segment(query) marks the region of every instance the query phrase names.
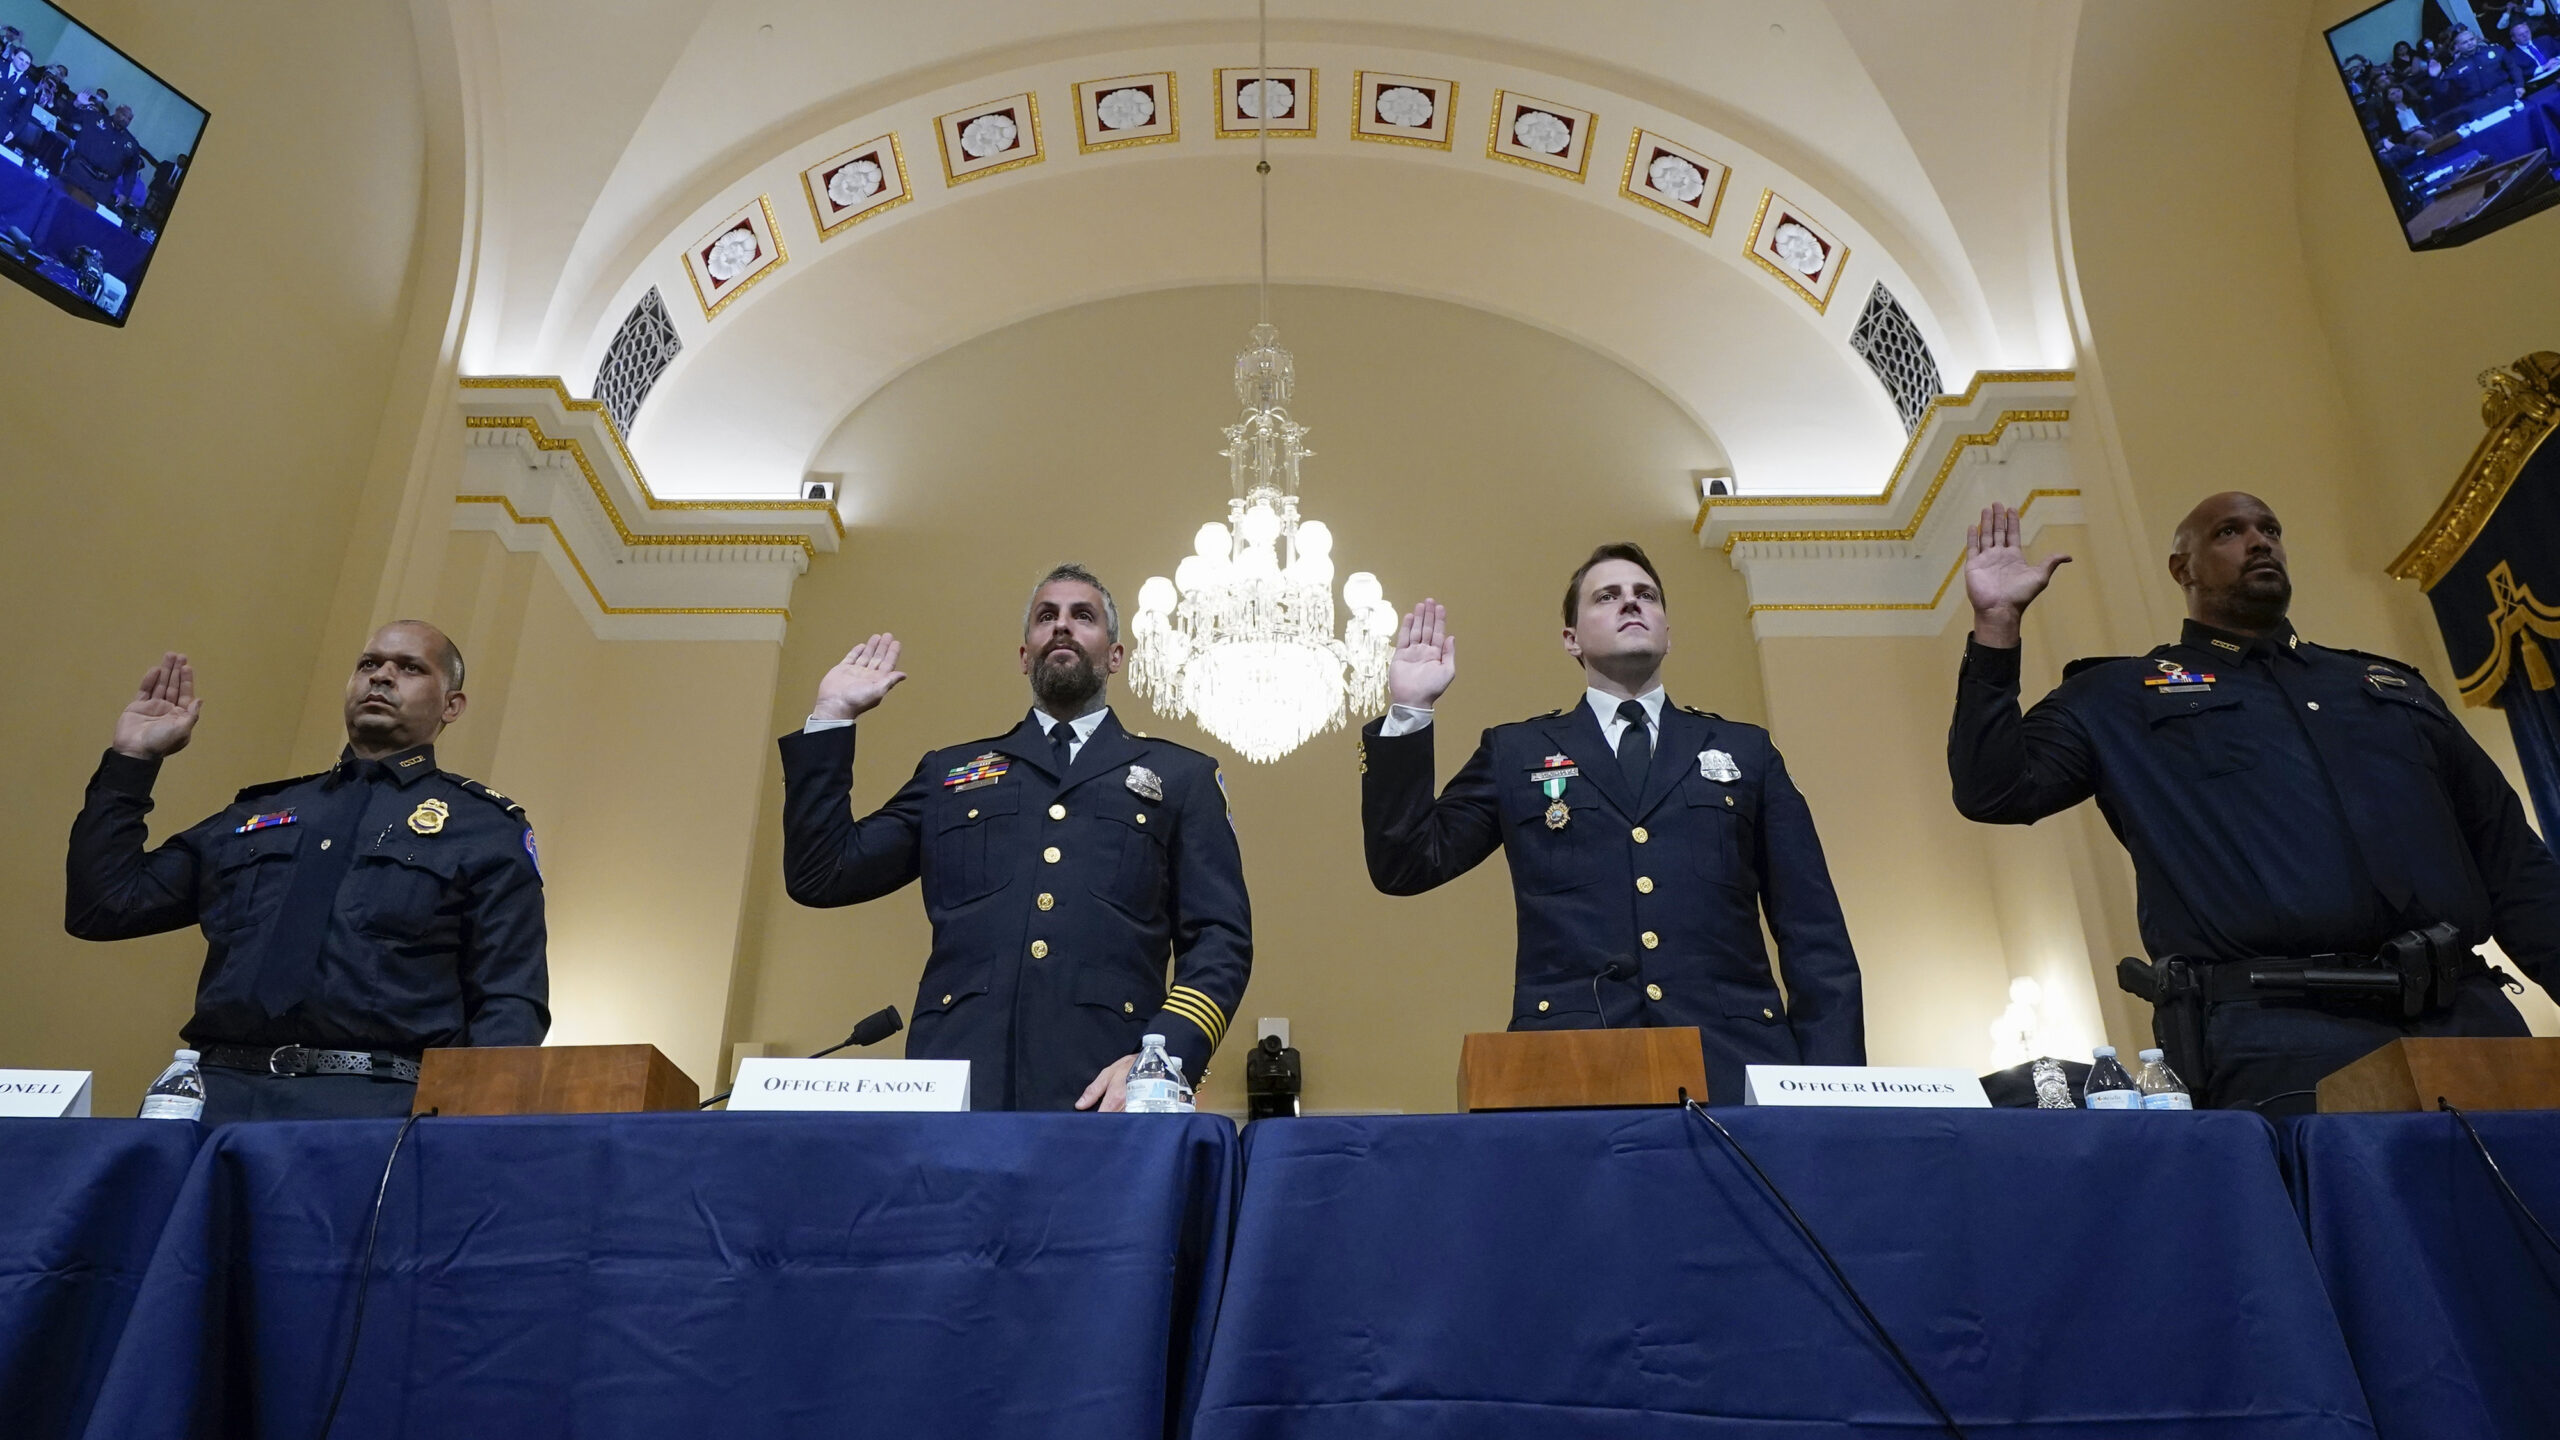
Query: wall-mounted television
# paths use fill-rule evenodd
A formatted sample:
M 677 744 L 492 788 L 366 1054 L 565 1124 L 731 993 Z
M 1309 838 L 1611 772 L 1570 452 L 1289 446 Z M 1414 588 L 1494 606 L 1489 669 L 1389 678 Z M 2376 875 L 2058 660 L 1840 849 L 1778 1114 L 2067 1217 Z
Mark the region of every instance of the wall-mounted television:
M 73 314 L 120 326 L 125 323 L 197 150 L 208 112 L 48 0 L 0 0 L 0 271 Z
M 2410 248 L 2424 250 L 2461 245 L 2560 202 L 2560 178 L 2553 175 L 2560 144 L 2560 4 L 2554 0 L 2386 0 L 2325 31 L 2328 45 Z

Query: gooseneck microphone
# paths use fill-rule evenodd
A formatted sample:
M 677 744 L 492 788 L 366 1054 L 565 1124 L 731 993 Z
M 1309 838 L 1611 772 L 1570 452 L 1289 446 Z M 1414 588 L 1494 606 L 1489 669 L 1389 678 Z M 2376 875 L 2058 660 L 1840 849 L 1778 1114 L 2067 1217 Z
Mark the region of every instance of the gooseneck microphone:
M 870 1046 L 897 1034 L 903 1027 L 903 1020 L 896 1006 L 885 1007 L 859 1021 L 845 1040 L 806 1057 L 810 1059 L 823 1058 L 846 1048 Z M 730 1098 L 733 1090 L 724 1092 L 702 1102 L 697 1109 L 707 1109 Z

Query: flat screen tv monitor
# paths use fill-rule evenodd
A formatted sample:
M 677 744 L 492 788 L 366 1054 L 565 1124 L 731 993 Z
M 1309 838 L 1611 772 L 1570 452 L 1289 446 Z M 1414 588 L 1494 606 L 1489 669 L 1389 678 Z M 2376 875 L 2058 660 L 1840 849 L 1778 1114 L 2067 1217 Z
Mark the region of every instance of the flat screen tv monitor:
M 48 0 L 0 0 L 0 271 L 72 313 L 118 326 L 125 324 L 197 150 L 208 112 Z
M 2409 246 L 2420 251 L 2464 244 L 2560 202 L 2553 160 L 2560 152 L 2560 3 L 2546 0 L 2385 0 L 2324 32 L 2334 61 Z

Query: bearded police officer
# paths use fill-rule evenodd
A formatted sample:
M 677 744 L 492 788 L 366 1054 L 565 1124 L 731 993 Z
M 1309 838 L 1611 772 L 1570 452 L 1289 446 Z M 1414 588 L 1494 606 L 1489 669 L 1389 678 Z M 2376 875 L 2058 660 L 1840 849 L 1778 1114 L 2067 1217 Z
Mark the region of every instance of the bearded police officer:
M 462 655 L 434 626 L 406 620 L 379 629 L 358 660 L 345 690 L 346 749 L 329 771 L 243 789 L 225 811 L 145 851 L 152 788 L 163 760 L 188 744 L 203 707 L 188 657 L 172 652 L 148 672 L 122 715 L 71 834 L 66 928 L 79 938 L 112 941 L 200 924 L 210 945 L 185 1041 L 203 1055 L 207 1122 L 407 1114 L 422 1050 L 453 1045 L 538 1045 L 549 1027 L 544 909 L 533 835 L 519 805 L 473 781 L 437 768 L 432 741 L 466 709 Z
M 787 893 L 806 906 L 843 906 L 882 897 L 920 877 L 934 941 L 918 991 L 907 1055 L 970 1060 L 973 1108 L 1122 1110 L 1124 1080 L 1144 1035 L 1160 1034 L 1195 1086 L 1236 1010 L 1250 973 L 1251 927 L 1240 855 L 1216 762 L 1197 751 L 1125 730 L 1106 705 L 1107 679 L 1123 667 L 1116 606 L 1098 579 L 1079 565 L 1057 566 L 1031 594 L 1019 656 L 1036 704 L 1011 732 L 927 753 L 908 782 L 878 811 L 856 820 L 848 806 L 858 718 L 905 678 L 894 636 L 873 635 L 824 676 L 806 727 L 780 740 L 785 782 L 785 865 Z
M 2030 561 L 2020 548 L 2018 513 L 1994 504 L 1969 535 L 1965 582 L 1974 611 L 1948 746 L 1956 805 L 1971 820 L 2027 824 L 2093 797 L 2135 864 L 2142 941 L 2155 963 L 2127 960 L 2119 974 L 2128 989 L 2155 1003 L 2155 1033 L 2206 1104 L 2287 1113 L 2310 1110 L 2319 1079 L 2398 1035 L 2523 1036 L 2527 1029 L 2473 946 L 2494 936 L 2510 958 L 2548 988 L 2560 953 L 2560 873 L 2501 773 L 2410 664 L 2302 640 L 2286 618 L 2292 592 L 2279 520 L 2261 500 L 2235 491 L 2206 498 L 2179 525 L 2167 563 L 2190 614 L 2180 639 L 2140 657 L 2073 661 L 2058 689 L 2020 716 L 2020 618 L 2067 556 Z
M 1507 852 L 1518 918 L 1513 1030 L 1696 1025 L 1702 1032 L 1711 1100 L 1738 1104 L 1748 1063 L 1863 1064 L 1861 978 L 1809 809 L 1763 729 L 1667 702 L 1658 674 L 1670 642 L 1659 573 L 1636 544 L 1601 545 L 1573 575 L 1563 599 L 1563 649 L 1581 665 L 1587 690 L 1570 708 L 1486 731 L 1472 758 L 1434 800 L 1434 707 L 1454 679 L 1454 644 L 1442 605 L 1426 599 L 1402 622 L 1389 672 L 1390 712 L 1363 732 L 1364 843 L 1372 882 L 1386 894 L 1417 895 L 1470 870 L 1498 848 Z M 1761 935 L 1764 911 L 1787 987 L 1782 999 Z

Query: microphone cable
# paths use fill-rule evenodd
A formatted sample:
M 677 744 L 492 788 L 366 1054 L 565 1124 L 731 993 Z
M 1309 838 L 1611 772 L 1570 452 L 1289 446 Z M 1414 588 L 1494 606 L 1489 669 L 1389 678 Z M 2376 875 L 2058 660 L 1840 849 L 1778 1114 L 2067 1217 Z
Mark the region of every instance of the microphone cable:
M 2560 1241 L 2518 1193 L 2464 1111 L 2440 1095 L 2437 1100 L 2440 1110 L 2451 1114 L 2468 1136 L 2507 1199 L 2535 1229 L 2546 1246 L 2560 1255 Z
M 384 1167 L 371 1210 L 347 1350 L 315 1440 L 327 1440 L 352 1375 L 360 1341 L 383 1210 L 393 1168 L 409 1133 L 419 1120 L 438 1113 L 436 1108 L 408 1115 L 399 1128 Z
M 1940 1427 L 1955 1440 L 1968 1440 L 1960 1426 L 1894 1338 L 1870 1308 L 1813 1230 L 1766 1172 L 1732 1134 L 1683 1088 L 1678 1091 L 1681 1105 L 1711 1128 L 1735 1153 L 1774 1200 L 1824 1264 L 1829 1273 L 1929 1407 Z

